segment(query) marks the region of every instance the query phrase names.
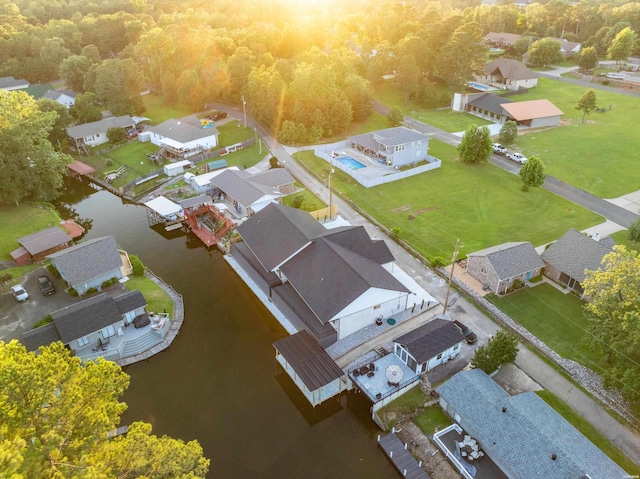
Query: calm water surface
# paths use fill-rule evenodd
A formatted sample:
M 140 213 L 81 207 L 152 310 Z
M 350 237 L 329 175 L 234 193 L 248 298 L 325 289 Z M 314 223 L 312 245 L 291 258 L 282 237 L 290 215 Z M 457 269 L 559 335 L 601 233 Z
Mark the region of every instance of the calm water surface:
M 139 419 L 151 423 L 157 435 L 167 434 L 185 440 L 198 439 L 211 463 L 209 478 L 365 478 L 398 479 L 398 474 L 376 446 L 375 438 L 379 431 L 369 416 L 369 403 L 360 395 L 346 394 L 315 409 L 310 406 L 285 374 L 277 367 L 272 343 L 287 334 L 225 262 L 222 254 L 216 251 L 209 252 L 180 233 L 169 239 L 149 228 L 144 207 L 122 204 L 120 199 L 106 192 L 97 192 L 81 200 L 70 191 L 69 200 L 81 217 L 94 220 L 87 239 L 114 234 L 119 245 L 131 254 L 137 254 L 147 266 L 183 295 L 185 304 L 185 323 L 170 349 L 144 362 L 129 366 L 126 370 L 131 377 L 131 384 L 124 398 L 129 407 L 122 420 L 123 425 Z

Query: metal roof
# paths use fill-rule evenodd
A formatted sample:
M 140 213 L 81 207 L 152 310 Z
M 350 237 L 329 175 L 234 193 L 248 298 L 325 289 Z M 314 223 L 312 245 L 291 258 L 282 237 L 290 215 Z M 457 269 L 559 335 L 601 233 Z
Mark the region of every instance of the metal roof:
M 394 342 L 405 346 L 418 363 L 424 363 L 449 348 L 464 341 L 464 335 L 456 325 L 451 321 L 439 318 L 437 318 L 395 339 Z
M 71 242 L 72 238 L 63 230 L 57 227 L 52 227 L 45 229 L 18 239 L 18 243 L 26 249 L 31 255 L 35 255 L 64 244 Z
M 516 121 L 521 121 L 538 118 L 544 118 L 564 115 L 564 113 L 547 99 L 542 99 L 538 100 L 535 100 L 519 102 L 513 102 L 501 105 Z
M 95 172 L 95 169 L 89 165 L 86 164 L 81 161 L 76 161 L 67 165 L 67 168 L 71 170 L 80 175 L 85 175 L 90 174 Z
M 331 383 L 345 374 L 342 370 L 316 341 L 305 329 L 295 334 L 284 338 L 273 343 L 276 350 L 284 357 L 288 364 L 292 366 L 309 391 L 314 391 Z
M 173 215 L 179 213 L 182 209 L 180 205 L 175 203 L 164 196 L 160 196 L 152 200 L 145 202 L 144 205 L 157 213 L 162 216 L 168 216 Z
M 530 242 L 508 242 L 502 244 L 481 250 L 468 254 L 468 258 L 481 256 L 486 257 L 501 281 L 507 279 L 544 267 L 544 263 Z

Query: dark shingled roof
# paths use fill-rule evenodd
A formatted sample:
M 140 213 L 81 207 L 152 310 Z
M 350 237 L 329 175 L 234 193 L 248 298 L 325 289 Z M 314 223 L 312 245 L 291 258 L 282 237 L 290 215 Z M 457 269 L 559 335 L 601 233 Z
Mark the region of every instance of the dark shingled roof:
M 530 242 L 509 242 L 468 254 L 468 257 L 479 256 L 486 256 L 488 260 L 501 281 L 544 267 L 544 263 Z
M 571 229 L 560 238 L 553 243 L 542 253 L 541 258 L 547 263 L 568 275 L 581 283 L 585 277 L 585 270 L 590 270 L 594 271 L 601 268 L 603 257 L 613 250 L 608 246 L 610 242 L 597 241 L 574 229 Z
M 273 204 L 268 206 L 238 226 L 237 230 L 247 245 L 260 262 L 266 271 L 271 271 L 311 241 L 313 237 L 324 232 L 325 228 L 306 211 Z
M 52 227 L 45 229 L 18 239 L 18 243 L 24 247 L 32 256 L 37 254 L 72 241 L 72 238 L 63 230 L 57 227 Z
M 142 307 L 146 306 L 147 302 L 141 292 L 137 290 L 133 290 L 118 296 L 114 298 L 117 307 L 121 314 L 125 314 L 126 313 Z
M 488 111 L 500 115 L 507 115 L 507 113 L 501 105 L 504 104 L 511 103 L 511 100 L 489 93 L 483 93 L 475 95 L 469 95 L 469 100 L 468 104 L 480 109 Z
M 36 351 L 41 346 L 49 345 L 57 341 L 62 341 L 56 326 L 54 323 L 47 324 L 23 333 L 22 337 L 22 341 L 28 351 Z
M 70 284 L 74 288 L 79 285 L 121 267 L 122 263 L 116 241 L 115 236 L 107 236 L 80 243 L 74 246 L 47 256 L 54 261 L 55 265 L 62 275 Z
M 288 171 L 282 168 L 276 168 L 252 175 L 245 170 L 227 170 L 211 179 L 211 183 L 226 194 L 245 206 L 249 206 L 266 195 L 280 195 L 276 189 L 285 185 L 292 184 L 295 180 Z
M 500 58 L 486 64 L 484 70 L 486 75 L 491 75 L 495 76 L 498 74 L 504 78 L 512 80 L 523 80 L 536 78 L 538 75 L 528 68 L 523 63 L 516 60 L 505 58 Z
M 512 396 L 508 394 L 479 368 L 458 373 L 435 390 L 447 402 L 450 413 L 460 414 L 460 423 L 468 434 L 477 440 L 486 454 L 496 462 L 500 462 L 503 472 L 510 477 L 525 479 L 561 479 L 589 477 L 593 479 L 607 479 L 624 477 L 628 474 L 532 391 Z
M 401 145 L 418 141 L 428 140 L 430 138 L 422 133 L 403 126 L 386 129 L 349 137 L 350 140 L 360 144 L 370 149 L 374 150 L 378 150 L 378 145 L 391 146 Z
M 310 391 L 314 391 L 322 387 L 343 376 L 344 372 L 340 368 L 310 334 L 305 329 L 293 335 L 284 338 L 273 343 L 274 346 L 292 367 L 305 385 Z
M 419 363 L 424 363 L 452 346 L 461 342 L 464 340 L 464 335 L 457 326 L 450 321 L 443 319 L 437 318 L 405 334 L 393 341 L 404 346 Z
M 207 128 L 203 128 L 201 123 L 194 114 L 180 119 L 170 119 L 156 126 L 150 126 L 145 129 L 180 143 L 185 143 L 219 134 L 219 132 L 215 126 Z

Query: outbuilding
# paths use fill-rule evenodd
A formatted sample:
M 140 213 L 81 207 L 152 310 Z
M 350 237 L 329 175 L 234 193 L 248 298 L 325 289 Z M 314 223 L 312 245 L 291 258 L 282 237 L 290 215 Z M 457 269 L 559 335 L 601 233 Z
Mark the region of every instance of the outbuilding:
M 164 173 L 168 176 L 176 176 L 182 174 L 187 170 L 193 167 L 191 161 L 187 160 L 179 161 L 165 165 L 164 166 Z

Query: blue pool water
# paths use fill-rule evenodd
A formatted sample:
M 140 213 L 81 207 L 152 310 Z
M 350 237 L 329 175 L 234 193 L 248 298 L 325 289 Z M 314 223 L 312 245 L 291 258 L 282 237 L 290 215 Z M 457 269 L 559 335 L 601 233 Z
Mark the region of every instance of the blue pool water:
M 473 82 L 468 82 L 467 85 L 468 87 L 481 91 L 486 91 L 493 90 L 496 89 L 489 86 Z
M 353 158 L 349 156 L 345 156 L 337 158 L 337 161 L 349 167 L 354 170 L 355 170 L 367 167 Z

